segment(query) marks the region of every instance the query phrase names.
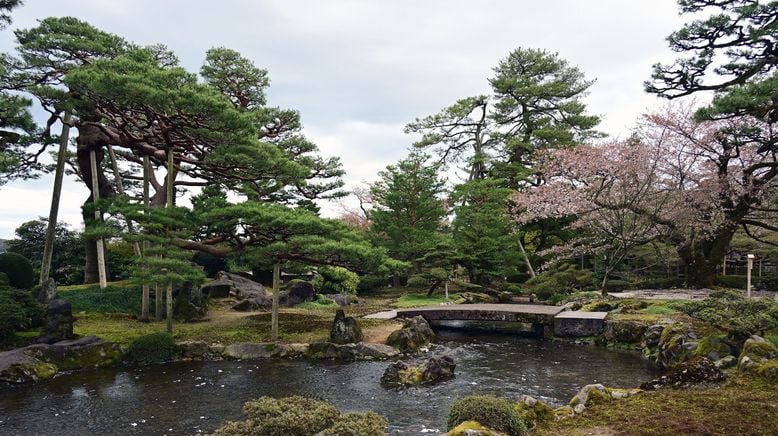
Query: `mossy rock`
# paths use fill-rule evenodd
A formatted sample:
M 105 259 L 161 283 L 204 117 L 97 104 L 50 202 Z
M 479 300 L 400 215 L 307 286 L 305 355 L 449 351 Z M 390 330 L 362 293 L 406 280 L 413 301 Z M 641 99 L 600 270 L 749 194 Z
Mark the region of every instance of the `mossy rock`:
M 770 342 L 758 336 L 753 336 L 745 341 L 741 354 L 738 361 L 738 371 L 757 375 L 772 383 L 778 382 L 778 348 Z
M 605 320 L 606 326 L 604 336 L 606 340 L 610 342 L 629 343 L 640 343 L 642 340 L 645 333 L 648 328 L 648 324 L 640 321 L 628 320 Z
M 466 421 L 455 427 L 447 433 L 447 436 L 503 436 L 506 434 L 495 431 L 484 426 L 478 422 L 470 420 L 472 421 Z
M 778 360 L 774 360 L 776 359 L 759 364 L 753 368 L 753 373 L 758 376 L 764 379 L 768 382 L 774 384 L 778 384 Z
M 603 404 L 609 402 L 612 398 L 607 389 L 601 384 L 592 384 L 584 386 L 567 404 L 575 410 L 576 406 L 582 405 L 586 407 L 593 404 Z
M 529 396 L 523 395 L 514 407 L 516 410 L 522 417 L 528 428 L 533 428 L 537 425 L 552 421 L 555 419 L 554 409 L 544 402 Z
M 554 415 L 556 420 L 564 419 L 567 418 L 571 417 L 575 415 L 574 410 L 571 406 L 560 406 L 562 407 L 555 408 L 554 411 Z
M 580 310 L 586 312 L 609 312 L 615 308 L 612 302 L 601 300 L 597 300 L 584 305 L 583 305 Z
M 248 419 L 241 422 L 227 422 L 213 433 L 225 436 L 242 435 L 284 436 L 291 435 L 313 435 L 328 429 L 332 427 L 340 416 L 340 412 L 332 405 L 325 402 L 298 396 L 280 398 L 263 397 L 245 403 L 243 410 Z
M 713 336 L 703 338 L 697 343 L 697 347 L 694 353 L 694 357 L 706 357 L 712 361 L 716 361 L 732 354 L 732 350 L 730 346 L 724 342 L 721 338 Z
M 509 401 L 503 398 L 485 395 L 468 396 L 457 401 L 450 408 L 447 421 L 447 429 L 452 430 L 463 422 L 470 421 L 476 421 L 490 429 L 504 433 L 510 436 L 522 436 L 528 433 L 527 427 L 522 417 Z
M 657 347 L 656 352 L 648 357 L 659 366 L 663 368 L 673 368 L 693 358 L 697 347 L 696 336 L 691 326 L 683 323 L 673 323 L 665 326 L 661 333 Z
M 58 372 L 58 367 L 51 363 L 35 360 L 27 363 L 23 363 L 12 365 L 5 369 L 0 375 L 0 380 L 15 383 L 20 383 L 31 382 L 50 379 Z

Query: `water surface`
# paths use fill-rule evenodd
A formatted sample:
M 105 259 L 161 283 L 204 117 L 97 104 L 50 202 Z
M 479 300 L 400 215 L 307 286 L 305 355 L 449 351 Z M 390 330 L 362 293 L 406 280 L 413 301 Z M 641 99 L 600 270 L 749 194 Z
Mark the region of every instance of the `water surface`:
M 501 335 L 461 333 L 441 331 L 436 344 L 431 347 L 430 354 L 445 353 L 453 357 L 457 365 L 456 378 L 435 386 L 400 390 L 385 390 L 378 382 L 389 362 L 366 362 L 348 363 L 271 360 L 251 362 L 185 362 L 136 368 L 117 368 L 65 374 L 46 382 L 20 386 L 0 385 L 0 435 L 85 435 L 124 434 L 178 435 L 213 431 L 225 419 L 242 419 L 241 407 L 245 401 L 265 395 L 276 396 L 301 395 L 330 401 L 343 411 L 373 410 L 388 417 L 392 434 L 414 434 L 444 432 L 446 413 L 453 400 L 466 395 L 486 393 L 515 397 L 526 393 L 555 405 L 566 403 L 584 384 L 597 383 L 619 387 L 634 387 L 656 375 L 637 353 Z

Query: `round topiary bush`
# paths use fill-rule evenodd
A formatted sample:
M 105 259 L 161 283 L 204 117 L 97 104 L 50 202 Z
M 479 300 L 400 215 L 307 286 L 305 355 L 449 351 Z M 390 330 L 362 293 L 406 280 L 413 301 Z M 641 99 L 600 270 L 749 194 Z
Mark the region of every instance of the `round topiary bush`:
M 427 286 L 429 282 L 425 276 L 421 275 L 413 275 L 408 278 L 407 283 L 407 287 L 420 288 Z
M 316 434 L 333 426 L 341 414 L 333 405 L 320 401 L 298 396 L 282 398 L 263 397 L 246 403 L 243 409 L 249 420 L 237 422 L 227 422 L 214 433 L 217 435 L 265 435 L 269 436 L 310 435 Z
M 34 283 L 34 277 L 32 264 L 27 258 L 19 254 L 11 252 L 0 253 L 0 271 L 6 275 L 10 286 L 19 289 L 30 289 Z
M 152 333 L 138 338 L 131 343 L 125 354 L 125 360 L 132 363 L 141 364 L 148 364 L 161 363 L 175 360 L 180 357 L 181 353 L 180 347 L 176 345 L 172 335 L 165 333 Z
M 469 396 L 455 402 L 450 408 L 447 423 L 447 430 L 451 430 L 464 421 L 475 421 L 493 430 L 505 433 L 511 436 L 523 436 L 529 432 L 521 416 L 507 399 L 484 395 L 482 396 Z
M 322 433 L 323 436 L 367 436 L 382 435 L 386 434 L 386 429 L 388 422 L 386 418 L 373 412 L 367 412 L 365 413 L 350 413 L 342 415 L 333 426 Z
M 328 294 L 355 294 L 360 281 L 359 276 L 355 273 L 343 267 L 336 267 L 324 266 L 319 268 L 317 273 L 311 283 L 315 289 L 317 293 Z

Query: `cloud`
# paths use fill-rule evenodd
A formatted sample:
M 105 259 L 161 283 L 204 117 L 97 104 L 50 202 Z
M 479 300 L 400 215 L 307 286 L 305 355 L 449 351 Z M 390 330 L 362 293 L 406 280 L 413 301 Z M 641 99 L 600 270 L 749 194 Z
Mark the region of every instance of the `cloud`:
M 198 71 L 207 49 L 218 45 L 234 48 L 270 72 L 269 104 L 299 109 L 309 137 L 318 143 L 324 154 L 342 157 L 349 184 L 375 179 L 377 171 L 403 157 L 414 137 L 402 134 L 402 127 L 414 118 L 434 113 L 460 98 L 488 92 L 488 80 L 496 63 L 517 47 L 545 48 L 570 61 L 596 82 L 586 100 L 592 112 L 604 116 L 601 130 L 624 137 L 636 117 L 655 101 L 643 92 L 642 82 L 649 77 L 651 64 L 672 58 L 664 38 L 684 20 L 678 16 L 674 2 L 606 0 L 584 2 L 579 0 L 551 0 L 540 2 L 449 0 L 411 1 L 313 0 L 208 2 L 200 0 L 73 0 L 56 2 L 29 2 L 13 13 L 15 29 L 34 26 L 37 18 L 71 15 L 140 44 L 164 43 L 177 53 L 186 69 Z M 0 238 L 9 236 L 8 229 L 25 220 L 49 213 L 46 193 L 21 183 L 0 187 Z M 86 189 L 73 182 L 69 201 L 63 203 L 62 216 L 77 226 Z M 14 45 L 11 31 L 0 33 L 0 51 L 11 51 Z M 21 201 L 22 205 L 9 209 L 5 205 Z

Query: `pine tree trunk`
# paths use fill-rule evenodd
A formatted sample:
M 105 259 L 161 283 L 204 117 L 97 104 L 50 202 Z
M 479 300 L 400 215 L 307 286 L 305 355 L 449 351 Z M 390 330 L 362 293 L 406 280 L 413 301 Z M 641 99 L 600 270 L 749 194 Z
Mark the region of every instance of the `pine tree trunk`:
M 60 140 L 53 191 L 49 217 L 40 274 L 40 283 L 42 287 L 47 282 L 49 278 L 56 232 L 56 226 L 58 218 L 58 212 L 61 195 L 64 172 L 65 160 L 69 138 L 71 116 L 70 112 L 66 111 L 63 116 Z
M 155 320 L 161 321 L 163 317 L 163 294 L 162 289 L 158 283 L 155 287 Z
M 98 238 L 96 241 L 96 245 L 97 263 L 99 283 L 101 289 L 105 289 L 107 286 L 106 265 L 105 258 L 104 242 L 103 238 Z M 93 203 L 99 202 L 100 198 L 100 190 L 99 179 L 97 169 L 97 160 L 95 149 L 90 150 L 90 157 L 92 189 L 92 193 Z M 95 223 L 99 224 L 102 220 L 102 213 L 97 209 L 95 209 L 94 214 Z
M 172 148 L 168 151 L 167 174 L 167 187 L 166 185 L 167 196 L 166 207 L 171 208 L 173 207 L 173 192 L 174 188 L 173 185 L 174 178 L 173 174 L 174 156 Z M 168 333 L 172 333 L 173 309 L 173 301 L 172 283 L 168 283 L 166 298 L 166 306 L 167 328 Z
M 149 198 L 150 188 L 149 184 L 150 170 L 150 160 L 148 156 L 144 156 L 143 175 L 143 200 L 144 206 L 147 210 L 149 206 Z M 142 296 L 141 321 L 144 322 L 149 322 L 150 290 L 150 286 L 147 282 L 142 285 Z M 145 253 L 148 246 L 148 241 L 144 241 L 142 254 Z
M 279 312 L 280 290 L 280 281 L 281 267 L 280 262 L 276 262 L 273 267 L 273 293 L 272 302 L 271 325 L 271 342 L 278 342 L 279 328 Z
M 170 282 L 167 287 L 166 298 L 166 331 L 171 334 L 173 330 L 173 286 Z

